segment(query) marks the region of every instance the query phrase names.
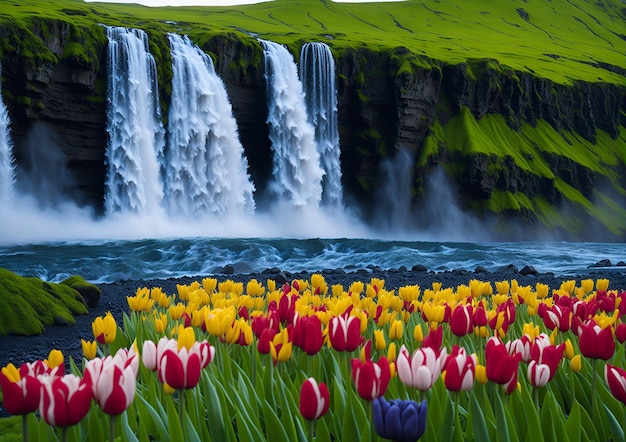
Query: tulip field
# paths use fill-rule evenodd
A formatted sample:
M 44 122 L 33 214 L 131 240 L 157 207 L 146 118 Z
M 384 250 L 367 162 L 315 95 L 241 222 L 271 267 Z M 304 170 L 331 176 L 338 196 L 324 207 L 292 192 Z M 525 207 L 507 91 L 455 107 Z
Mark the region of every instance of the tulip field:
M 444 441 L 625 441 L 626 424 L 626 291 L 611 288 L 608 279 L 564 281 L 558 289 L 550 290 L 547 285 L 521 286 L 514 280 L 493 283 L 470 280 L 467 285 L 444 287 L 438 282 L 429 287 L 405 286 L 389 291 L 381 279 L 329 287 L 322 275 L 315 274 L 308 280 L 295 280 L 278 288 L 273 280 L 242 283 L 212 278 L 177 287 L 177 293 L 165 293 L 160 287 L 139 288 L 128 296 L 129 311 L 119 323 L 109 314 L 93 320 L 94 341 L 82 341 L 84 358 L 67 360 L 59 350 L 52 349 L 47 360 L 2 367 L 0 379 L 4 409 L 13 417 L 0 419 L 0 441 L 26 440 L 223 441 Z

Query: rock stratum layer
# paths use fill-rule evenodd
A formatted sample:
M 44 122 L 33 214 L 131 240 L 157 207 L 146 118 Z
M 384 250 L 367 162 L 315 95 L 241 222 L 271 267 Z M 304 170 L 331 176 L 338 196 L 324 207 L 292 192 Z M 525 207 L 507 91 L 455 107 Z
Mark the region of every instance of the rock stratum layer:
M 434 169 L 443 169 L 462 210 L 494 223 L 492 227 L 499 230 L 504 219 L 554 232 L 558 238 L 622 240 L 626 237 L 626 72 L 624 23 L 626 14 L 616 1 L 589 6 L 585 2 L 555 1 L 551 11 L 534 11 L 524 2 L 509 11 L 490 11 L 485 4 L 475 11 L 478 17 L 502 16 L 496 36 L 527 26 L 546 41 L 565 40 L 558 31 L 575 25 L 586 31 L 590 48 L 569 48 L 558 54 L 549 46 L 523 56 L 527 40 L 497 56 L 489 48 L 489 21 L 467 25 L 466 45 L 473 41 L 471 32 L 483 33 L 485 50 L 462 48 L 463 36 L 455 35 L 455 23 L 463 20 L 463 12 L 450 20 L 448 12 L 436 10 L 437 2 L 404 2 L 406 10 L 443 20 L 437 27 L 440 40 L 450 39 L 450 56 L 424 36 L 422 50 L 416 50 L 415 37 L 435 32 L 400 23 L 398 6 L 376 6 L 376 16 L 368 15 L 369 5 L 350 6 L 324 2 L 273 2 L 238 8 L 152 8 L 104 5 L 68 0 L 58 0 L 41 7 L 13 5 L 0 15 L 0 51 L 2 58 L 2 94 L 10 115 L 15 157 L 19 174 L 35 173 L 33 145 L 57 151 L 48 153 L 70 174 L 61 192 L 102 213 L 105 181 L 107 40 L 101 23 L 146 29 L 157 65 L 163 115 L 167 115 L 171 76 L 171 62 L 166 32 L 186 33 L 212 57 L 228 91 L 254 183 L 261 194 L 271 175 L 271 153 L 266 122 L 267 111 L 262 47 L 256 36 L 285 43 L 296 58 L 304 41 L 324 41 L 331 47 L 336 61 L 341 156 L 344 190 L 365 214 L 375 212 L 390 177 L 381 172 L 381 164 L 407 152 L 411 205 L 417 208 L 407 223 L 425 224 L 419 204 L 427 197 L 426 184 Z M 561 28 L 547 32 L 541 23 L 561 11 Z M 339 16 L 360 23 L 345 33 L 335 22 Z M 240 26 L 239 16 L 261 24 Z M 393 23 L 394 31 L 383 29 L 377 20 Z M 293 23 L 277 15 L 293 13 Z M 503 229 L 503 237 L 512 238 L 514 231 Z M 386 31 L 387 41 L 381 41 L 377 32 Z M 36 138 L 45 135 L 47 148 Z M 409 37 L 395 39 L 393 31 Z M 300 18 L 315 25 L 299 25 Z M 612 59 L 611 50 L 623 56 Z M 172 19 L 181 10 L 181 21 Z M 572 60 L 572 50 L 581 57 Z

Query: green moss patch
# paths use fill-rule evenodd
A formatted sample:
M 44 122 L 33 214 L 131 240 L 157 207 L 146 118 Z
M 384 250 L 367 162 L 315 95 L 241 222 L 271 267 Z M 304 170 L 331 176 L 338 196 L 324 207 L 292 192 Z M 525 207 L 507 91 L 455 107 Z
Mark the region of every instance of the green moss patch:
M 33 277 L 23 277 L 4 269 L 0 269 L 0 335 L 12 334 L 17 335 L 34 335 L 42 333 L 46 326 L 56 324 L 71 324 L 75 322 L 74 315 L 87 314 L 88 309 L 83 298 L 77 290 L 65 284 L 49 283 Z

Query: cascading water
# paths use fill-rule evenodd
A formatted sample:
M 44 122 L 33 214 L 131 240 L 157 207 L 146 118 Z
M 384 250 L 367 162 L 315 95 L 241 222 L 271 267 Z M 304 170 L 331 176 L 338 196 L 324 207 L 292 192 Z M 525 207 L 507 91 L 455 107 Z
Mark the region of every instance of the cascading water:
M 0 202 L 4 202 L 13 194 L 13 190 L 15 178 L 14 160 L 12 150 L 12 142 L 10 136 L 10 121 L 7 109 L 1 97 L 1 80 L 0 82 Z M 0 80 L 2 71 L 0 66 Z
M 315 129 L 315 137 L 325 175 L 322 184 L 323 189 L 322 198 L 322 204 L 331 207 L 341 207 L 343 196 L 341 174 L 339 136 L 337 118 L 337 99 L 335 85 L 335 62 L 329 47 L 325 44 L 320 42 L 311 42 L 303 45 L 301 49 L 299 66 L 301 79 L 304 89 L 309 121 Z
M 320 165 L 319 155 L 314 137 L 314 130 L 307 118 L 304 95 L 294 59 L 284 46 L 274 42 L 260 40 L 264 48 L 266 82 L 267 86 L 269 135 L 273 152 L 273 167 L 274 181 L 271 187 L 280 198 L 288 201 L 295 206 L 318 207 L 321 199 L 323 171 Z
M 108 214 L 117 212 L 126 213 L 153 214 L 159 211 L 163 194 L 159 174 L 159 157 L 163 155 L 164 141 L 164 131 L 160 113 L 155 60 L 149 52 L 147 35 L 143 30 L 118 27 L 105 27 L 109 41 L 108 60 L 108 127 L 109 141 L 106 154 L 108 165 L 105 200 L 105 209 Z
M 210 213 L 254 212 L 253 185 L 247 172 L 248 163 L 238 136 L 237 124 L 232 114 L 232 108 L 224 84 L 215 71 L 211 58 L 185 36 L 169 34 L 173 71 L 171 102 L 168 115 L 168 141 L 165 154 L 164 203 L 171 214 L 194 215 Z

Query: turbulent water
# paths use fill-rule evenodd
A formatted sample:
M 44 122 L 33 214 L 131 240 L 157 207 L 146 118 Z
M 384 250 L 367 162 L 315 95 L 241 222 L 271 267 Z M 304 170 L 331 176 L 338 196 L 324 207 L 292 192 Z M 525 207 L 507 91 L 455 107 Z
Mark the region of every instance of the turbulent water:
M 25 276 L 36 276 L 56 283 L 73 274 L 78 274 L 95 283 L 107 283 L 122 279 L 159 279 L 184 276 L 201 277 L 216 273 L 225 265 L 232 264 L 238 273 L 259 272 L 273 267 L 292 272 L 304 271 L 313 272 L 340 267 L 348 272 L 376 265 L 383 269 L 393 269 L 421 264 L 434 271 L 461 269 L 472 271 L 478 266 L 483 266 L 492 271 L 512 263 L 520 269 L 524 264 L 533 265 L 540 273 L 553 272 L 558 275 L 573 275 L 584 273 L 589 266 L 603 259 L 610 259 L 613 265 L 626 259 L 626 245 L 614 243 L 456 243 L 393 241 L 365 239 L 252 239 L 186 238 L 181 239 L 63 242 L 22 245 L 0 246 L 0 266 Z

